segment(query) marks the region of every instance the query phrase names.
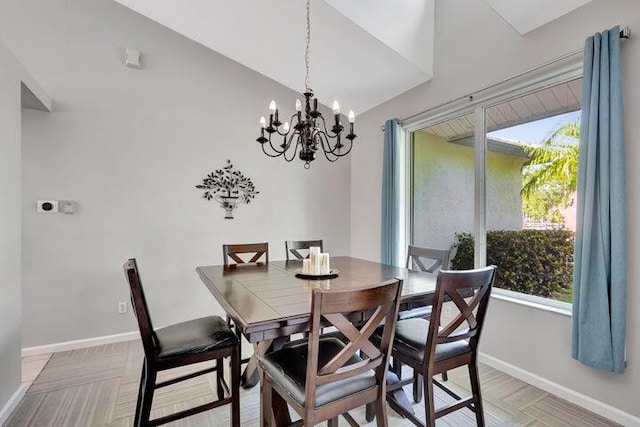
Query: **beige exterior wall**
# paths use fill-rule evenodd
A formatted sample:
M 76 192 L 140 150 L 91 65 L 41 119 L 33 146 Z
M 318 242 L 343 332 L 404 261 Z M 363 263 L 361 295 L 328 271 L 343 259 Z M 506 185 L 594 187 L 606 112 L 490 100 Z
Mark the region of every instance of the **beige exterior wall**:
M 413 177 L 414 181 L 413 202 L 413 243 L 420 246 L 440 248 L 449 248 L 455 241 L 455 232 L 473 232 L 474 192 L 474 158 L 473 147 L 451 143 L 442 138 L 426 132 L 415 132 L 414 137 L 414 162 Z M 525 159 L 490 151 L 488 155 L 487 180 L 487 226 L 489 230 L 514 230 L 522 228 L 522 203 L 520 195 L 522 184 L 521 168 Z

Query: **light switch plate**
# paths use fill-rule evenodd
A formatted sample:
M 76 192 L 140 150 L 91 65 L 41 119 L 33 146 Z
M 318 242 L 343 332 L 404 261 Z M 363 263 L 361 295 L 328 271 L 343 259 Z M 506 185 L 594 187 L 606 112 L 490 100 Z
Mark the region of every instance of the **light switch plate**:
M 134 49 L 126 48 L 125 53 L 125 63 L 128 67 L 137 68 L 141 68 L 140 58 L 141 54 L 140 51 Z

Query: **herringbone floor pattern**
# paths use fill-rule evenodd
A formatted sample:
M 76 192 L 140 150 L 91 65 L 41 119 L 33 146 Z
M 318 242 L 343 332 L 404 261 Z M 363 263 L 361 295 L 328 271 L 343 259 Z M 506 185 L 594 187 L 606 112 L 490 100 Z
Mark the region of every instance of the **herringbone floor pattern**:
M 135 408 L 142 357 L 142 347 L 138 340 L 54 354 L 29 389 L 26 395 L 7 423 L 7 427 L 42 426 L 131 426 Z M 487 426 L 524 426 L 593 427 L 618 425 L 496 370 L 484 365 L 480 368 Z M 208 401 L 214 394 L 214 376 L 207 375 L 159 390 L 155 396 L 152 417 L 163 415 Z M 167 425 L 174 426 L 229 426 L 229 408 L 223 407 Z M 259 386 L 249 390 L 242 390 L 241 397 L 242 426 L 259 426 Z M 461 410 L 437 421 L 438 426 L 463 427 L 476 425 L 471 411 Z M 449 373 L 449 384 L 463 393 L 469 388 L 465 370 L 456 370 Z M 389 409 L 389 425 L 403 427 L 413 425 Z M 364 413 L 362 409 L 352 413 L 358 422 L 365 426 Z M 436 407 L 450 401 L 437 390 Z M 422 403 L 413 405 L 417 413 L 423 417 L 424 409 Z M 172 371 L 170 376 L 186 372 L 190 370 Z M 348 424 L 341 418 L 341 426 Z M 164 374 L 160 379 L 170 377 Z

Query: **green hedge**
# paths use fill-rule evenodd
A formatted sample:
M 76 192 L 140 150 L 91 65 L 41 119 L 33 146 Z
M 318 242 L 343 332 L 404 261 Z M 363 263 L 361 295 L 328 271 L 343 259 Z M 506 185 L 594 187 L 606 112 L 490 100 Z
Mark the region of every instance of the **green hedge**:
M 501 288 L 538 296 L 566 300 L 571 293 L 573 274 L 573 251 L 574 233 L 567 230 L 519 230 L 515 231 L 487 231 L 487 265 L 497 265 L 498 269 L 495 286 Z M 467 233 L 456 233 L 458 249 L 455 256 L 451 263 L 452 269 L 473 269 L 474 261 L 473 237 Z

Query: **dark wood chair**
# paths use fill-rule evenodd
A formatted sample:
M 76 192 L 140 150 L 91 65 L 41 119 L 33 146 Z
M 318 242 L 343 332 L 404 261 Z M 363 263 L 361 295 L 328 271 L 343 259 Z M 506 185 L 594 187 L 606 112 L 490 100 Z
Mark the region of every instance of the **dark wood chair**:
M 236 268 L 240 266 L 265 266 L 269 261 L 269 250 L 268 243 L 229 244 L 223 244 L 223 260 L 225 269 Z M 234 324 L 228 313 L 226 319 L 228 325 L 235 328 L 235 332 L 239 339 L 240 351 L 240 357 L 242 357 L 242 334 L 238 326 Z M 250 358 L 243 358 L 240 363 L 244 364 L 249 362 Z
M 259 265 L 268 264 L 269 260 L 269 253 L 268 243 L 250 243 L 246 244 L 223 244 L 223 260 L 225 268 L 233 268 L 240 265 L 249 264 Z
M 239 391 L 239 382 L 240 372 L 238 339 L 220 316 L 203 317 L 154 330 L 151 320 L 135 259 L 129 259 L 123 266 L 131 291 L 131 300 L 138 323 L 144 350 L 144 359 L 134 421 L 134 426 L 154 426 L 163 424 L 224 405 L 230 404 L 231 414 L 231 425 L 235 427 L 240 426 Z M 167 386 L 211 372 L 216 372 L 217 400 L 153 420 L 149 419 L 155 389 Z M 215 359 L 215 366 L 156 384 L 158 372 Z M 231 390 L 226 383 L 223 374 L 223 358 L 231 358 Z
M 319 247 L 321 252 L 323 251 L 323 240 L 308 240 L 306 241 L 285 241 L 286 260 L 288 261 L 291 259 L 291 255 L 293 255 L 294 259 L 301 260 L 309 257 L 309 247 Z
M 442 249 L 428 248 L 409 245 L 408 248 L 406 262 L 406 268 L 430 273 L 434 273 L 441 269 L 445 270 L 449 269 L 451 249 Z M 399 315 L 399 320 L 418 317 L 428 319 L 432 310 L 431 304 L 400 312 Z
M 312 426 L 327 420 L 330 427 L 338 427 L 338 416 L 343 415 L 351 425 L 358 425 L 347 411 L 369 403 L 373 403 L 378 426 L 388 426 L 385 399 L 387 367 L 402 285 L 402 280 L 392 280 L 379 286 L 357 290 L 323 290 L 316 288 L 312 289 L 311 312 L 311 331 L 308 339 L 294 342 L 279 350 L 265 355 L 259 361 L 263 371 L 262 394 L 262 419 L 265 426 L 271 425 L 271 406 L 275 399 L 283 399 L 303 418 L 292 425 Z M 342 335 L 343 339 L 321 335 L 322 323 L 334 325 Z M 382 328 L 381 339 L 374 343 L 369 340 L 377 328 Z M 363 319 L 363 313 L 369 313 L 370 317 Z
M 441 270 L 438 276 L 431 320 L 418 318 L 399 320 L 397 324 L 392 356 L 421 374 L 423 378 L 426 422 L 425 425 L 411 413 L 401 413 L 417 425 L 434 427 L 436 419 L 455 411 L 466 407 L 474 412 L 478 426 L 484 426 L 484 417 L 477 365 L 478 345 L 495 276 L 496 266 L 492 266 L 473 270 L 451 271 Z M 472 396 L 463 399 L 444 385 L 434 379 L 435 375 L 461 366 L 467 366 L 470 377 Z M 434 384 L 458 401 L 436 410 L 434 406 Z M 450 322 L 443 322 L 443 304 L 449 301 L 460 311 Z M 408 379 L 389 386 L 390 390 L 403 386 L 414 379 Z
M 429 248 L 410 245 L 408 247 L 406 261 L 406 268 L 430 273 L 434 273 L 440 270 L 445 270 L 449 269 L 450 263 L 450 257 L 452 249 L 445 249 Z M 415 318 L 429 319 L 432 311 L 432 298 L 427 301 L 423 301 L 423 305 L 416 308 L 400 311 L 398 316 L 399 320 Z M 416 403 L 420 402 L 422 398 L 422 387 L 419 373 L 414 373 L 413 399 Z M 395 359 L 393 361 L 394 370 L 401 379 L 402 364 Z M 442 376 L 444 382 L 448 380 L 447 373 L 443 371 Z

